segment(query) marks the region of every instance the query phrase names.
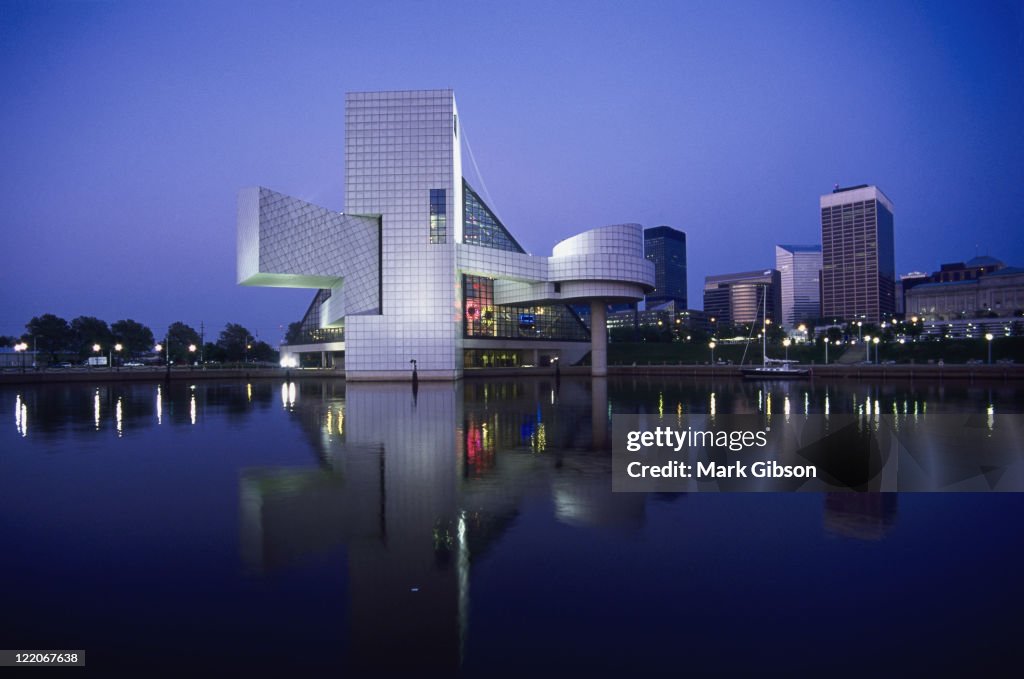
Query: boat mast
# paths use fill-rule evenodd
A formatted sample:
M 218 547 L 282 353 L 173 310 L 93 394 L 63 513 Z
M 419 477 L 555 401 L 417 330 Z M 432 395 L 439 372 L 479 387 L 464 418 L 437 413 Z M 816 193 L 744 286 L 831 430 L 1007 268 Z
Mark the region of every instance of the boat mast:
M 763 289 L 763 313 L 762 317 L 763 329 L 762 333 L 763 343 L 763 365 L 767 366 L 767 353 L 766 349 L 767 333 L 767 320 L 766 309 L 767 287 L 766 283 Z

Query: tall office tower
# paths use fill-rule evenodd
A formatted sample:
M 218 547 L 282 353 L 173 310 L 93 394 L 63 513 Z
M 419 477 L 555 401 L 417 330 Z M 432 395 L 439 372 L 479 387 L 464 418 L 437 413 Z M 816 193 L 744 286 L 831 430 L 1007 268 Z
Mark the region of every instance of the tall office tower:
M 686 234 L 668 226 L 659 226 L 644 230 L 645 257 L 655 265 L 655 289 L 645 297 L 648 306 L 673 301 L 679 309 L 687 309 Z
M 776 269 L 766 270 L 708 276 L 705 278 L 704 295 L 704 313 L 709 319 L 714 318 L 713 327 L 719 328 L 734 324 L 762 323 L 766 309 L 768 319 L 779 323 L 779 310 L 781 306 L 780 289 L 780 274 Z
M 822 317 L 851 321 L 859 320 L 878 322 L 895 314 L 895 278 L 893 232 L 893 204 L 876 186 L 860 185 L 846 188 L 835 187 L 834 192 L 820 196 L 822 236 Z
M 821 316 L 820 277 L 822 266 L 822 249 L 820 245 L 776 245 L 776 269 L 780 272 L 781 288 L 781 321 L 784 327 L 791 330 L 803 322 L 812 322 Z

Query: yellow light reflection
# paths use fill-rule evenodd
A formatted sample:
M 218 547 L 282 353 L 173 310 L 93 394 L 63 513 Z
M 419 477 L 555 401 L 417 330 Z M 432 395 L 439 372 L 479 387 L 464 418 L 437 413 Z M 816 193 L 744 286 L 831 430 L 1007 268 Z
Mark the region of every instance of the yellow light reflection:
M 118 396 L 115 406 L 115 421 L 117 434 L 119 438 L 123 435 L 123 412 L 122 397 Z
M 344 409 L 339 406 L 338 411 L 337 420 L 337 424 L 338 434 L 343 436 L 344 432 Z
M 100 427 L 101 407 L 100 404 L 100 398 L 99 389 L 97 388 L 94 395 L 94 417 L 95 429 L 98 431 Z
M 158 425 L 162 424 L 162 389 L 160 385 L 157 386 L 156 405 L 156 413 Z
M 21 395 L 17 393 L 15 406 L 16 416 L 16 431 L 23 437 L 27 436 L 27 406 L 23 401 Z
M 533 445 L 534 451 L 539 453 L 545 451 L 547 443 L 546 438 L 546 424 L 542 422 L 538 424 L 535 434 L 533 437 Z
M 658 401 L 658 410 L 659 418 L 663 418 L 664 414 L 664 401 L 663 392 L 659 392 Z
M 247 383 L 247 398 L 248 402 L 252 402 L 252 387 L 251 383 Z
M 193 391 L 190 398 L 190 420 L 192 425 L 196 424 L 197 417 L 196 398 Z
M 711 392 L 710 397 L 709 411 L 711 416 L 716 416 L 716 396 L 714 392 Z

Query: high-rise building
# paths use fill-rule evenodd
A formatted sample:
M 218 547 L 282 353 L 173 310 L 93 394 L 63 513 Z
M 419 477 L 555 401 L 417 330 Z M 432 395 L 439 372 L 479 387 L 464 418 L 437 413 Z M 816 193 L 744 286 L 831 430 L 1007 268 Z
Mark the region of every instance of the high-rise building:
M 644 230 L 645 250 L 645 257 L 655 265 L 655 289 L 646 296 L 646 304 L 655 305 L 673 300 L 678 308 L 687 308 L 686 234 L 668 226 L 659 226 Z
M 858 320 L 878 322 L 895 314 L 895 276 L 893 230 L 893 204 L 877 186 L 861 185 L 847 188 L 836 187 L 833 192 L 820 196 L 822 239 L 822 317 L 851 321 Z
M 724 327 L 730 324 L 748 324 L 753 322 L 762 323 L 765 316 L 773 322 L 779 322 L 779 311 L 781 307 L 780 288 L 780 274 L 776 269 L 709 276 L 705 277 L 704 296 L 704 313 L 709 319 L 714 318 L 713 327 Z
M 821 317 L 820 278 L 822 266 L 822 249 L 820 245 L 776 245 L 776 269 L 780 272 L 781 288 L 781 321 L 784 327 L 791 330 L 803 322 L 812 322 Z

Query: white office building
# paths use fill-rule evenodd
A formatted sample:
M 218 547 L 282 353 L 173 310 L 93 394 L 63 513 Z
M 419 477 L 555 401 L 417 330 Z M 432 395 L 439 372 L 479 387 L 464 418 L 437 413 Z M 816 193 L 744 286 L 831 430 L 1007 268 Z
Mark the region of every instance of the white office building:
M 347 380 L 409 380 L 414 365 L 420 379 L 459 379 L 465 367 L 537 364 L 557 358 L 568 365 L 591 353 L 592 374 L 606 374 L 606 304 L 639 300 L 654 287 L 654 266 L 644 258 L 644 234 L 640 224 L 622 224 L 590 230 L 555 244 L 550 256 L 529 255 L 463 177 L 459 119 L 452 90 L 417 91 L 348 93 L 345 114 L 345 213 L 336 212 L 260 187 L 243 189 L 238 197 L 238 282 L 243 285 L 311 288 L 318 291 L 303 321 L 303 340 L 282 347 L 282 361 L 287 364 L 306 351 L 343 358 Z M 593 320 L 593 337 L 569 304 L 590 303 Z
M 781 315 L 783 326 L 790 331 L 795 328 L 802 322 L 808 321 L 812 323 L 821 316 L 820 279 L 822 268 L 822 249 L 820 245 L 777 245 L 775 253 L 776 261 L 776 269 L 780 272 L 781 288 Z

